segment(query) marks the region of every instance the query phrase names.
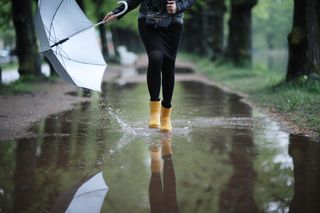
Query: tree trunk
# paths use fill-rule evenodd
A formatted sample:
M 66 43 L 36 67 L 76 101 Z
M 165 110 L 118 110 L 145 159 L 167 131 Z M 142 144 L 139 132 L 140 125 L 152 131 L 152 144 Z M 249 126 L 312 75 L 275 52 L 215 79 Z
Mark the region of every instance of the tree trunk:
M 100 42 L 103 55 L 106 59 L 109 55 L 107 43 L 106 34 L 106 28 L 104 24 L 100 25 L 99 24 L 98 31 L 99 29 Z M 93 0 L 94 6 L 95 7 L 94 10 L 97 18 L 97 22 L 99 22 L 103 19 L 105 15 L 105 11 L 102 10 L 104 2 L 103 0 Z
M 100 24 L 98 30 L 99 28 L 99 32 L 101 45 L 103 56 L 106 58 L 108 58 L 109 54 L 108 49 L 106 35 L 106 28 L 104 24 Z M 101 16 L 99 20 L 98 21 L 102 20 L 104 16 Z
M 252 25 L 251 16 L 252 18 L 251 12 L 252 8 L 257 4 L 258 0 L 231 0 L 231 17 L 229 21 L 229 30 L 228 45 L 226 53 L 226 58 L 232 61 L 236 65 L 251 65 L 252 55 Z
M 222 55 L 224 46 L 224 15 L 226 11 L 225 0 L 210 0 L 207 2 L 207 6 L 208 10 L 206 11 L 207 19 L 207 23 L 209 23 L 209 26 L 207 26 L 208 31 L 207 42 L 209 52 L 208 53 L 209 57 L 213 59 L 214 60 L 218 58 Z
M 286 80 L 291 80 L 296 79 L 303 75 L 309 75 L 315 73 L 320 74 L 320 13 L 319 15 L 320 7 L 320 0 L 305 0 L 307 1 L 294 0 L 294 16 L 292 32 L 288 35 L 289 51 L 289 59 Z
M 118 28 L 114 27 L 111 28 L 112 37 L 115 49 L 116 49 L 116 48 L 119 44 L 119 35 L 118 30 L 119 32 Z
M 194 53 L 203 54 L 203 42 L 202 44 L 203 38 L 203 30 L 202 26 L 203 22 L 202 17 L 202 7 L 196 4 L 195 4 L 192 9 L 188 11 L 189 16 L 193 18 L 187 19 L 185 21 L 184 28 L 184 32 L 182 36 L 182 40 L 181 45 L 182 47 L 185 51 Z
M 21 76 L 28 74 L 35 75 L 41 75 L 41 67 L 40 56 L 38 51 L 34 29 L 34 25 L 32 11 L 32 4 L 31 0 L 26 0 L 22 1 L 18 0 L 11 0 L 12 4 L 12 11 L 13 19 L 16 35 L 16 53 L 18 57 L 19 61 L 19 67 L 18 71 Z

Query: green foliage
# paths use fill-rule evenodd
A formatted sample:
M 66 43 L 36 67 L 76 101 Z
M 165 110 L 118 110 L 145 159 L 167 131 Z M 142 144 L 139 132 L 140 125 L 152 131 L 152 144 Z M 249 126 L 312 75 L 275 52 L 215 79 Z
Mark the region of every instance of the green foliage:
M 296 81 L 288 82 L 282 81 L 276 85 L 269 87 L 262 91 L 260 96 L 256 95 L 253 98 L 258 101 L 261 102 L 269 108 L 273 108 L 281 112 L 285 115 L 291 119 L 291 121 L 299 125 L 302 129 L 307 128 L 312 130 L 318 135 L 320 135 L 320 81 L 316 80 L 311 80 L 299 79 Z
M 287 48 L 287 36 L 289 33 L 292 25 L 293 7 L 293 0 L 262 0 L 264 1 L 259 1 L 258 5 L 253 9 L 253 26 L 254 42 L 253 46 L 257 49 L 276 48 Z
M 3 32 L 6 28 L 10 26 L 11 22 L 11 5 L 9 0 L 1 0 L 0 5 L 0 12 L 1 16 L 0 21 L 0 32 Z
M 211 61 L 207 58 L 193 55 L 185 54 L 180 54 L 181 57 L 190 61 L 195 62 L 200 71 L 204 73 L 209 76 L 213 77 L 220 82 L 221 82 L 232 89 L 239 90 L 246 93 L 254 93 L 258 89 L 262 89 L 266 87 L 266 85 L 273 85 L 280 81 L 284 78 L 284 74 L 282 74 L 275 72 L 271 72 L 267 70 L 261 66 L 253 66 L 252 68 L 240 67 L 235 67 L 231 64 L 224 61 L 218 61 L 215 63 Z
M 44 86 L 43 82 L 51 82 L 55 81 L 57 77 L 50 77 L 48 78 L 43 76 L 25 75 L 27 76 L 23 76 L 18 80 L 12 83 L 8 84 L 0 84 L 0 92 L 2 95 L 15 94 L 31 93 L 38 90 L 43 86 Z
M 18 62 L 15 61 L 15 62 L 5 64 L 1 64 L 1 67 L 3 71 L 12 69 L 16 69 L 17 71 L 18 67 Z
M 263 0 L 265 1 L 260 1 L 253 11 L 253 23 L 254 43 L 254 47 L 259 49 L 268 47 L 268 41 L 277 48 L 282 48 L 286 47 L 286 39 L 291 27 L 293 4 L 291 0 Z M 2 0 L 0 3 L 0 12 L 1 16 L 0 23 L 0 31 L 1 33 L 0 38 L 4 39 L 8 43 L 13 43 L 14 33 L 11 18 L 11 7 L 10 0 Z M 104 1 L 100 0 L 84 0 L 87 15 L 88 15 L 93 22 L 98 22 L 101 18 L 101 14 L 105 14 L 113 9 L 117 6 L 117 0 Z M 108 24 L 107 27 L 128 28 L 137 30 L 137 24 L 138 8 L 130 12 L 124 17 L 120 21 Z M 200 15 L 196 13 L 211 8 L 207 8 L 208 1 L 202 0 L 198 0 L 191 10 L 186 12 L 185 17 L 190 18 L 195 15 Z M 230 10 L 226 15 L 226 21 L 225 23 L 226 27 Z M 230 0 L 224 2 L 230 8 Z
M 9 44 L 12 44 L 13 42 L 14 35 L 13 24 L 11 20 L 11 5 L 9 0 L 1 0 L 0 3 L 0 17 L 1 15 L 0 22 L 0 39 L 3 39 L 5 43 L 5 46 Z
M 100 14 L 106 14 L 111 11 L 118 6 L 117 4 L 118 0 L 103 1 L 99 0 L 85 0 L 86 10 L 86 14 L 89 16 L 92 21 L 100 19 L 100 17 L 96 17 Z M 119 21 L 113 23 L 109 23 L 108 22 L 107 27 L 109 27 L 130 28 L 131 29 L 137 30 L 137 26 L 138 8 L 128 13 Z

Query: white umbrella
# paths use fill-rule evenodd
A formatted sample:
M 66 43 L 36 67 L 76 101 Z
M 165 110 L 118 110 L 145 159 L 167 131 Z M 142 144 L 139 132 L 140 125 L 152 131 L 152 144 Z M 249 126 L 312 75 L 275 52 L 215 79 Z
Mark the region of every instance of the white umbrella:
M 104 198 L 108 191 L 108 187 L 105 182 L 102 175 L 102 171 L 91 178 L 80 187 L 77 191 L 67 209 L 66 212 L 71 213 L 86 213 L 90 212 L 93 213 L 99 213 L 103 204 Z
M 80 87 L 94 90 L 101 91 L 101 83 L 103 75 L 107 65 L 102 55 L 98 44 L 94 27 L 104 23 L 104 20 L 96 24 L 92 24 L 74 0 L 39 0 L 37 10 L 35 16 L 35 26 L 38 37 L 40 41 L 40 51 L 51 63 L 58 74 L 63 78 L 69 82 Z M 125 9 L 120 13 L 115 15 L 117 16 L 121 15 L 127 10 L 128 6 L 124 0 L 117 3 L 121 3 L 125 5 Z

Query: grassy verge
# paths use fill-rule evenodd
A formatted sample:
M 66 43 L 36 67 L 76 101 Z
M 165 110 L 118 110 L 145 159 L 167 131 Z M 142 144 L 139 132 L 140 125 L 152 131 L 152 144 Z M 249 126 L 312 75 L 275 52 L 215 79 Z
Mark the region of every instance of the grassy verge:
M 1 66 L 3 71 L 13 69 L 18 69 L 18 63 L 16 62 L 11 62 L 13 63 L 9 63 L 3 64 Z
M 48 83 L 53 82 L 58 78 L 56 77 L 51 77 L 47 78 L 47 77 L 27 76 L 23 76 L 22 78 L 9 84 L 0 84 L 0 94 L 3 95 L 22 94 L 28 93 L 30 94 L 36 91 L 39 91 L 44 85 L 44 83 Z
M 267 70 L 260 67 L 246 68 L 237 68 L 229 64 L 221 63 L 215 63 L 204 57 L 186 54 L 181 54 L 179 58 L 193 62 L 196 66 L 198 71 L 219 82 L 235 91 L 240 91 L 249 95 L 249 99 L 258 106 L 266 108 L 273 112 L 276 112 L 291 123 L 303 130 L 317 136 L 320 136 L 320 82 L 316 80 L 301 79 L 295 82 L 287 83 L 283 81 L 284 77 L 283 74 Z

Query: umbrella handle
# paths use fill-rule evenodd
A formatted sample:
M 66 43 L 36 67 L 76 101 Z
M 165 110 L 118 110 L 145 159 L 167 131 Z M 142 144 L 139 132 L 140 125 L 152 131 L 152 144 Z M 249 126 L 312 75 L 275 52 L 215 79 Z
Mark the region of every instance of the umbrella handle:
M 120 1 L 116 3 L 119 4 L 124 4 L 125 8 L 120 12 L 116 14 L 113 15 L 116 17 L 123 15 L 128 9 L 128 3 L 125 1 Z

